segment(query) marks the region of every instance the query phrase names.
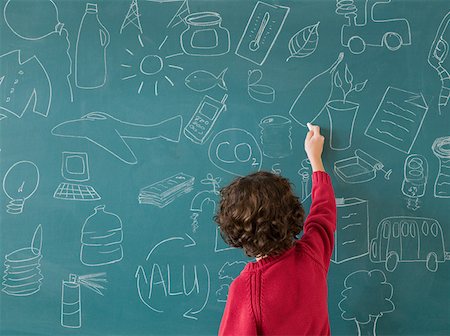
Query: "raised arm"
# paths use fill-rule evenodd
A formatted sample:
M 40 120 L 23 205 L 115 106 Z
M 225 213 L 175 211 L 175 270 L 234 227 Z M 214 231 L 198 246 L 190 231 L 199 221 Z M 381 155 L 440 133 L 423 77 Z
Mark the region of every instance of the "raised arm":
M 327 272 L 334 245 L 334 233 L 336 229 L 336 208 L 335 197 L 330 177 L 325 171 L 321 158 L 323 150 L 324 138 L 320 133 L 320 127 L 308 124 L 309 131 L 305 140 L 305 150 L 311 163 L 313 172 L 312 181 L 312 202 L 309 214 L 304 225 L 304 234 L 300 242 L 308 246 L 316 260 L 321 263 Z

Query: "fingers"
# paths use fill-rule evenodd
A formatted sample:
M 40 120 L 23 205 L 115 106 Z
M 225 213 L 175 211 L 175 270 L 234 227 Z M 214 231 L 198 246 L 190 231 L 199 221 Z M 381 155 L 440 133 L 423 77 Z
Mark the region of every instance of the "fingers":
M 311 133 L 314 135 L 320 135 L 320 127 L 318 125 L 314 125 L 310 123 L 307 123 L 307 126 L 309 130 L 308 134 Z M 308 138 L 308 135 L 307 136 Z

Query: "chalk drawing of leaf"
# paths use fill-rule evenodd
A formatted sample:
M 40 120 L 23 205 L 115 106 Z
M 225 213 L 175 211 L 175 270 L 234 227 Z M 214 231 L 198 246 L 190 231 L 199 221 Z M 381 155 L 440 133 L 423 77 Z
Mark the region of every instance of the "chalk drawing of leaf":
M 294 35 L 292 37 L 289 42 L 288 47 L 291 55 L 287 58 L 286 62 L 293 58 L 303 58 L 308 56 L 312 54 L 316 50 L 318 43 L 319 39 L 318 28 L 320 21 L 315 24 L 308 26 L 299 31 Z

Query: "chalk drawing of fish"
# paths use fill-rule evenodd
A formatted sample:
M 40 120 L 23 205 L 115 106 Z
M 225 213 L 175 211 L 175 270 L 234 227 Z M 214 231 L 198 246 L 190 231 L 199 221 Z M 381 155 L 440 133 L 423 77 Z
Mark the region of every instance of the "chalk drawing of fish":
M 203 92 L 211 89 L 218 85 L 218 86 L 224 90 L 227 90 L 227 87 L 224 78 L 226 72 L 229 68 L 226 68 L 217 76 L 207 71 L 203 70 L 199 70 L 195 71 L 188 75 L 185 79 L 185 85 L 191 89 L 198 92 Z

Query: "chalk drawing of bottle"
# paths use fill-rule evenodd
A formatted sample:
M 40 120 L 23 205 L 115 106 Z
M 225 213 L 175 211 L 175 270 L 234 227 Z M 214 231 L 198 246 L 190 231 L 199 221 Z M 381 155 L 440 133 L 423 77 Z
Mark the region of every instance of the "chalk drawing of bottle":
M 97 4 L 87 3 L 85 13 L 82 18 L 80 25 L 76 44 L 75 67 L 75 83 L 78 88 L 87 89 L 93 89 L 101 87 L 106 83 L 107 72 L 106 57 L 106 50 L 110 40 L 110 36 L 108 31 L 100 21 L 98 15 Z
M 106 288 L 101 284 L 106 282 L 106 273 L 98 273 L 94 274 L 91 274 L 79 276 L 75 274 L 69 274 L 69 280 L 62 280 L 61 307 L 61 326 L 68 328 L 80 328 L 82 325 L 82 315 L 81 292 L 81 288 L 82 286 L 91 290 L 103 296 L 102 290 Z
M 432 145 L 432 149 L 434 154 L 439 160 L 439 171 L 437 177 L 435 181 L 434 190 L 434 196 L 440 198 L 450 198 L 450 136 L 444 136 L 436 139 Z
M 98 266 L 110 264 L 118 262 L 123 259 L 122 239 L 123 241 L 122 221 L 117 215 L 110 212 L 105 211 L 105 205 L 101 205 L 94 208 L 94 213 L 86 219 L 82 229 L 81 240 L 81 244 L 80 261 L 87 266 Z

